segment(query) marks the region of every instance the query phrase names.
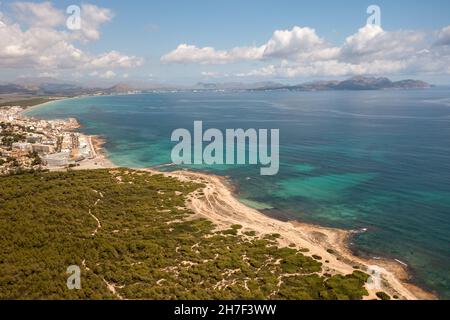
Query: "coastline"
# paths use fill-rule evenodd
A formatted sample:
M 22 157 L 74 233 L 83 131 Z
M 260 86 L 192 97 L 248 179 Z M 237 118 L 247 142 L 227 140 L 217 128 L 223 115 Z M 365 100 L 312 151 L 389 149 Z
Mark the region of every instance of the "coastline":
M 106 142 L 106 140 L 100 136 L 82 134 L 85 135 L 90 145 L 90 148 L 93 152 L 93 157 L 89 159 L 82 160 L 77 167 L 72 168 L 78 170 L 86 170 L 108 168 L 112 168 L 116 167 L 108 158 L 106 153 L 103 148 L 103 146 Z M 22 116 L 28 117 L 27 112 L 44 106 L 55 101 L 60 101 L 64 100 L 77 99 L 82 96 L 77 96 L 75 97 L 64 97 L 43 103 L 32 106 L 27 108 L 22 111 Z M 72 129 L 80 129 L 81 127 L 76 119 L 73 119 L 77 122 L 77 126 Z
M 26 107 L 23 112 L 22 114 L 25 116 L 26 116 L 25 113 L 34 109 L 44 106 L 44 105 L 58 101 L 66 100 L 71 99 L 75 99 L 80 97 L 57 97 L 43 103 L 38 104 Z
M 106 142 L 105 139 L 99 136 L 94 136 L 88 135 L 89 144 L 91 145 L 91 149 L 95 153 L 91 159 L 86 159 L 80 162 L 78 166 L 73 169 L 80 170 L 91 170 L 96 169 L 113 168 L 117 167 L 109 160 L 106 153 L 103 148 L 103 146 Z
M 435 295 L 426 291 L 415 285 L 408 282 L 410 278 L 407 267 L 399 261 L 384 259 L 366 259 L 354 255 L 348 245 L 352 233 L 349 231 L 293 221 L 284 222 L 267 216 L 263 213 L 240 202 L 233 191 L 233 186 L 226 178 L 208 173 L 195 172 L 186 170 L 170 172 L 163 172 L 152 169 L 129 169 L 142 170 L 155 174 L 161 174 L 184 181 L 191 181 L 205 184 L 205 188 L 190 195 L 187 200 L 186 206 L 194 212 L 196 217 L 206 218 L 214 223 L 217 229 L 226 229 L 235 223 L 243 226 L 241 232 L 254 231 L 261 236 L 276 233 L 280 235 L 278 241 L 280 246 L 286 247 L 294 245 L 300 249 L 308 249 L 307 256 L 317 255 L 322 258 L 324 272 L 335 274 L 349 274 L 358 269 L 367 272 L 369 267 L 382 275 L 381 288 L 366 288 L 369 293 L 365 300 L 376 299 L 376 292 L 384 291 L 391 296 L 397 295 L 401 299 L 411 300 L 424 299 L 438 299 Z M 118 168 L 109 158 L 103 148 L 106 139 L 99 136 L 87 136 L 94 152 L 93 158 L 84 160 L 74 170 L 87 170 L 111 168 Z M 24 110 L 24 117 L 26 112 L 50 102 L 46 102 Z
M 225 178 L 210 174 L 187 171 L 161 172 L 146 168 L 145 171 L 176 178 L 183 181 L 187 180 L 205 184 L 205 188 L 191 195 L 187 201 L 187 207 L 193 211 L 199 217 L 205 218 L 213 222 L 219 230 L 228 228 L 234 224 L 243 225 L 242 232 L 249 231 L 255 231 L 261 236 L 275 233 L 280 234 L 279 245 L 285 247 L 295 244 L 298 249 L 308 249 L 307 256 L 317 255 L 322 257 L 324 271 L 333 274 L 349 274 L 357 269 L 353 267 L 357 266 L 359 270 L 367 272 L 368 268 L 376 269 L 381 275 L 381 288 L 366 288 L 369 294 L 365 299 L 376 299 L 377 291 L 384 291 L 392 296 L 396 295 L 401 299 L 411 300 L 424 299 L 436 299 L 436 296 L 408 282 L 410 277 L 405 267 L 396 261 L 384 259 L 377 260 L 358 257 L 353 254 L 348 245 L 351 232 L 339 229 L 328 228 L 296 221 L 285 222 L 268 217 L 259 211 L 241 203 L 233 193 Z

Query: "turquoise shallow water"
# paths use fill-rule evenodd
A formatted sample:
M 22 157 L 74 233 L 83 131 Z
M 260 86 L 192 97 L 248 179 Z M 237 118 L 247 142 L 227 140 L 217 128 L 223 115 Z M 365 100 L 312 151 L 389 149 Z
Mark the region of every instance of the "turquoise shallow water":
M 439 294 L 443 298 L 450 298 L 450 273 L 450 90 L 435 88 L 423 91 L 310 92 L 174 93 L 161 93 L 121 96 L 90 97 L 53 102 L 30 111 L 29 115 L 44 118 L 76 117 L 82 125 L 85 133 L 105 136 L 107 140 L 105 147 L 112 161 L 118 165 L 136 167 L 147 167 L 170 162 L 170 151 L 174 144 L 170 140 L 171 132 L 178 127 L 192 130 L 194 120 L 202 120 L 205 128 L 269 128 L 280 128 L 280 173 L 275 176 L 259 176 L 259 167 L 245 166 L 197 166 L 192 168 L 232 177 L 242 201 L 280 219 L 296 219 L 329 226 L 350 229 L 368 228 L 368 232 L 359 234 L 352 239 L 352 248 L 356 253 L 367 256 L 381 256 L 400 259 L 410 266 L 416 283 Z

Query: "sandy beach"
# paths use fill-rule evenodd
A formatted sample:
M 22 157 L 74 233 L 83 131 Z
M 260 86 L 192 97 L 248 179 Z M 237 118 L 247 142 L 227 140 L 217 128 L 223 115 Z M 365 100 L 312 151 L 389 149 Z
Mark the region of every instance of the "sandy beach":
M 67 100 L 80 98 L 76 96 L 77 97 L 53 97 L 49 98 L 49 101 L 42 103 L 26 107 L 26 108 L 23 113 L 25 116 L 26 112 L 27 112 L 41 107 L 56 101 Z
M 107 157 L 103 149 L 103 144 L 104 146 L 105 141 L 102 137 L 96 136 L 88 136 L 89 141 L 91 146 L 91 148 L 94 152 L 94 156 L 90 159 L 86 159 L 80 162 L 78 166 L 73 169 L 80 170 L 86 170 L 106 168 L 111 168 L 116 167 Z

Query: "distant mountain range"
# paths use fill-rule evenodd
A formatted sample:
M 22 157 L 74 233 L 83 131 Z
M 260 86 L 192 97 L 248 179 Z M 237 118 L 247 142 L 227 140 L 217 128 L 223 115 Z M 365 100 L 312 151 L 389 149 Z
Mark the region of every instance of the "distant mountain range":
M 263 82 L 247 83 L 237 82 L 215 83 L 209 83 L 199 82 L 191 88 L 194 90 L 248 90 L 268 88 L 276 88 L 286 86 L 282 84 L 275 82 Z
M 14 83 L 0 84 L 0 94 L 19 94 L 26 95 L 49 96 L 75 96 L 82 95 L 105 94 L 118 94 L 135 92 L 137 90 L 126 84 L 117 84 L 111 87 L 106 88 L 86 87 L 76 84 L 62 83 L 54 81 L 31 82 L 27 81 L 20 83 Z
M 301 84 L 297 85 L 281 86 L 271 86 L 259 88 L 255 90 L 279 90 L 302 91 L 312 91 L 335 90 L 375 90 L 398 89 L 421 89 L 430 88 L 431 85 L 423 81 L 410 79 L 398 81 L 391 81 L 390 79 L 382 77 L 379 78 L 375 77 L 354 77 L 343 81 L 320 81 Z
M 342 81 L 321 81 L 311 82 L 295 85 L 286 85 L 274 82 L 260 82 L 251 84 L 237 83 L 199 83 L 193 88 L 199 90 L 254 90 L 263 91 L 278 90 L 301 91 L 312 91 L 335 90 L 374 90 L 397 89 L 423 89 L 432 87 L 431 85 L 423 81 L 410 79 L 398 81 L 391 81 L 390 79 L 383 77 L 368 77 L 358 76 Z
M 91 94 L 95 92 L 95 89 L 89 88 L 84 88 L 78 85 L 72 84 L 52 82 L 46 82 L 34 83 L 25 82 L 21 83 L 12 83 L 0 84 L 0 94 L 16 94 L 29 95 L 46 96 L 53 95 L 74 96 L 82 94 Z
M 235 90 L 258 91 L 286 90 L 291 91 L 313 91 L 336 90 L 375 90 L 398 89 L 423 89 L 433 87 L 424 81 L 410 79 L 398 81 L 393 81 L 384 77 L 368 77 L 358 76 L 342 81 L 321 81 L 311 82 L 295 85 L 287 85 L 275 82 L 239 83 L 241 82 L 217 83 L 204 83 L 200 82 L 193 86 L 178 87 L 174 86 L 166 86 L 144 85 L 134 86 L 122 83 L 106 88 L 84 87 L 77 84 L 62 83 L 53 79 L 30 79 L 19 82 L 11 83 L 0 83 L 0 94 L 21 94 L 47 96 L 52 95 L 71 96 L 99 94 L 119 94 L 170 90 L 189 91 L 218 91 Z

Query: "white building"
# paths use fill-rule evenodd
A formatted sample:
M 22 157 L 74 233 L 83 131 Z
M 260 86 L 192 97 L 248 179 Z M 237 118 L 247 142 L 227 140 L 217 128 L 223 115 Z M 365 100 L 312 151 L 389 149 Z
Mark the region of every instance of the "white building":
M 36 152 L 40 154 L 45 154 L 52 153 L 54 152 L 54 148 L 52 145 L 38 144 L 33 144 L 32 147 L 33 152 Z
M 43 159 L 49 167 L 64 167 L 75 163 L 74 161 L 70 160 L 70 152 L 68 151 L 63 151 L 59 153 L 50 154 L 43 157 Z
M 22 151 L 27 152 L 32 152 L 32 144 L 28 143 L 27 143 L 15 142 L 17 143 L 13 143 L 12 146 L 13 149 Z

